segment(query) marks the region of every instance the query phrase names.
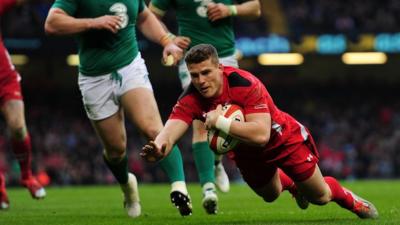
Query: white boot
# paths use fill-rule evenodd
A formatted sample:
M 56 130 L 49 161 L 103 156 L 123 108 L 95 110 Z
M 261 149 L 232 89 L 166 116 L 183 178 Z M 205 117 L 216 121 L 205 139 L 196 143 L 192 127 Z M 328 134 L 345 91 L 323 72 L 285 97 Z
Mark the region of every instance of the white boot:
M 215 185 L 212 183 L 207 183 L 203 185 L 203 198 L 202 203 L 203 207 L 209 215 L 210 214 L 217 214 L 218 208 L 218 198 L 216 192 Z
M 133 218 L 138 217 L 141 213 L 141 208 L 138 189 L 137 180 L 134 174 L 130 173 L 128 175 L 128 183 L 124 185 L 120 185 L 124 195 L 124 208 L 126 209 L 128 216 L 132 217 Z
M 229 192 L 230 188 L 230 184 L 228 176 L 222 164 L 222 161 L 220 161 L 215 167 L 214 171 L 215 173 L 215 183 L 218 189 L 222 192 L 225 192 L 223 193 Z

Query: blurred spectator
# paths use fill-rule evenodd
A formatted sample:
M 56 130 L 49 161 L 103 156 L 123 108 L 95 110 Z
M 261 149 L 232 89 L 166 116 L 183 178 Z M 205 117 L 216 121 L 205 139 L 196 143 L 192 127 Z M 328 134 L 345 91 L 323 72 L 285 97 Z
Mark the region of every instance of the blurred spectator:
M 351 1 L 339 0 L 334 1 L 330 0 L 282 0 L 282 5 L 289 23 L 291 33 L 295 38 L 305 34 L 336 33 L 342 33 L 352 35 L 353 32 L 362 33 L 393 32 L 399 32 L 398 27 L 400 24 L 400 2 L 397 0 L 383 0 L 379 1 L 373 0 L 355 0 Z

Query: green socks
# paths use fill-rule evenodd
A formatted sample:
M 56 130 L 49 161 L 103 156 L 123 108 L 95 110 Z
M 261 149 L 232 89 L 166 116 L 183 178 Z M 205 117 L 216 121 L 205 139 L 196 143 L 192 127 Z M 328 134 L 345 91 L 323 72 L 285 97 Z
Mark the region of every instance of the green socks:
M 214 183 L 215 179 L 214 170 L 214 154 L 210 148 L 207 142 L 198 142 L 192 144 L 193 154 L 201 186 L 208 182 Z
M 128 181 L 128 165 L 127 161 L 128 161 L 126 153 L 125 156 L 118 162 L 115 161 L 117 160 L 109 160 L 103 153 L 103 157 L 104 161 L 113 174 L 114 176 L 117 180 L 119 184 L 126 184 Z
M 181 153 L 177 145 L 175 145 L 167 157 L 165 158 L 159 163 L 164 172 L 166 173 L 171 183 L 173 182 L 180 181 L 185 181 L 185 178 L 183 168 L 183 163 Z

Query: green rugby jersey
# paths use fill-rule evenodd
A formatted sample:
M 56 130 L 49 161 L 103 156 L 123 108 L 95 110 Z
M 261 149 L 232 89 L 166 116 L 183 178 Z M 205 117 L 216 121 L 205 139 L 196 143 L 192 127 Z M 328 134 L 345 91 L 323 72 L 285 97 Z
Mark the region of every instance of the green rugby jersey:
M 107 30 L 91 30 L 77 34 L 80 62 L 79 70 L 83 75 L 94 76 L 103 75 L 117 70 L 129 64 L 138 54 L 138 44 L 137 44 L 135 27 L 137 19 L 139 13 L 143 11 L 145 4 L 142 0 L 56 0 L 52 7 L 61 9 L 71 16 L 78 18 L 94 18 L 106 15 L 119 15 L 123 20 L 121 29 L 115 34 Z
M 175 9 L 177 18 L 179 30 L 179 35 L 191 37 L 191 47 L 198 44 L 205 43 L 212 44 L 217 50 L 219 57 L 226 57 L 234 54 L 235 48 L 233 26 L 233 20 L 231 16 L 223 19 L 212 22 L 207 18 L 207 4 L 211 2 L 220 3 L 229 5 L 233 4 L 233 0 L 152 0 L 151 3 L 162 16 L 170 8 Z

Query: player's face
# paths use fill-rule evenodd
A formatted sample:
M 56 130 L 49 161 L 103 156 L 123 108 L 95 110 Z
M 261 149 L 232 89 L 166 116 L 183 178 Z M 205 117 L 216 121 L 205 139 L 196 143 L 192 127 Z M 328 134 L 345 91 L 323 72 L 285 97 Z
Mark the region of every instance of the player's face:
M 191 77 L 191 81 L 194 86 L 199 92 L 203 97 L 208 98 L 216 97 L 220 95 L 223 91 L 222 86 L 223 88 L 222 81 L 222 71 L 221 66 L 214 63 L 209 59 L 200 63 L 194 64 L 189 64 L 188 67 Z

